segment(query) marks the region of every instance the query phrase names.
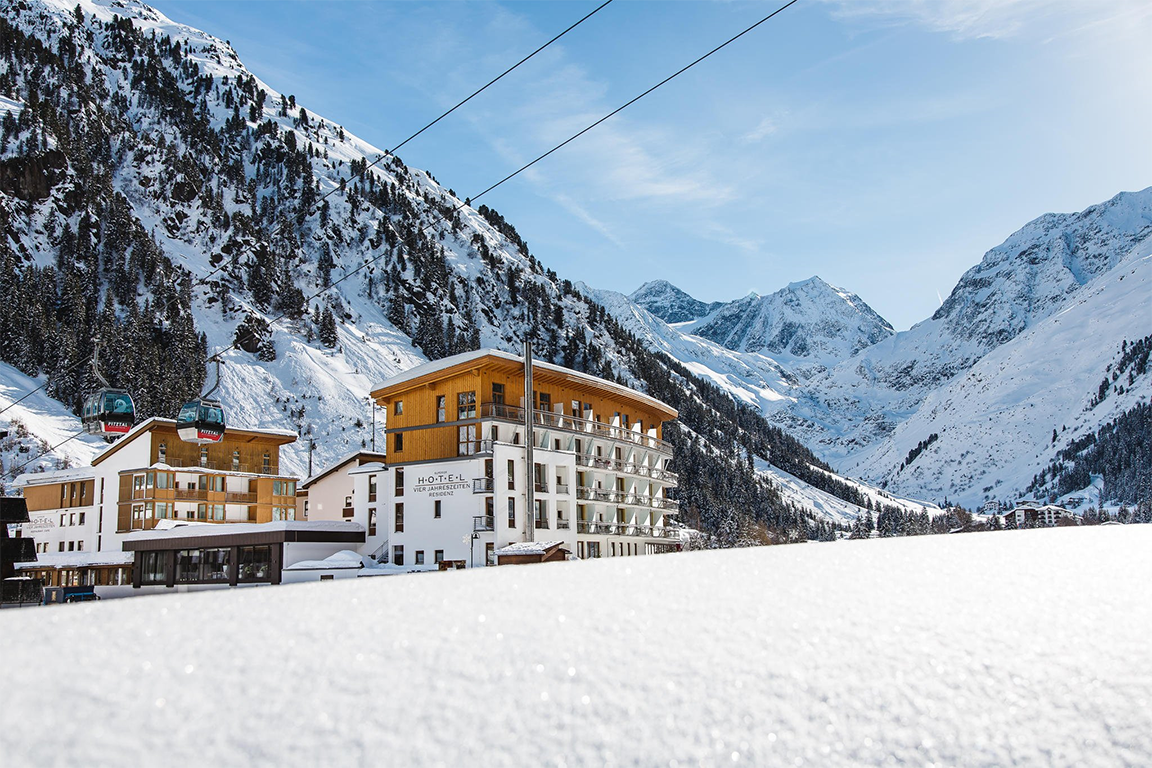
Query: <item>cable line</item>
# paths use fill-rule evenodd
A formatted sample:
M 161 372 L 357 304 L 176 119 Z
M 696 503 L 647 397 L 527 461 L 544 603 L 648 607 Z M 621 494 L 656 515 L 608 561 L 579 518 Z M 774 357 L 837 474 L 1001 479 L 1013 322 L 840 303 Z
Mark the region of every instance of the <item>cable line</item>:
M 791 0 L 740 32 L 657 83 L 622 105 L 586 127 L 484 190 L 480 194 L 468 199 L 474 200 L 500 186 L 583 135 L 698 64 L 765 23 L 799 1 Z M 313 300 L 366 267 L 372 265 L 387 255 L 386 251 L 355 268 L 305 299 L 305 303 Z M 465 207 L 465 203 L 461 202 L 446 214 L 441 214 L 417 231 L 423 232 Z M 238 344 L 234 343 L 213 355 L 208 360 L 217 360 L 219 356 L 235 348 Z M 268 321 L 270 325 L 289 316 L 285 311 Z M 50 452 L 54 447 L 25 462 L 20 468 Z M 382 222 L 399 237 L 390 220 L 386 218 Z
M 391 149 L 379 154 L 376 160 L 354 175 L 347 181 L 353 181 L 360 178 L 389 155 L 394 155 L 400 149 L 528 61 L 614 1 L 607 0 L 530 53 L 415 132 Z M 337 185 L 318 199 L 304 215 L 305 220 L 314 215 L 325 200 L 339 190 L 341 186 Z M 226 260 L 214 269 L 198 279 L 190 287 L 195 288 L 204 284 L 210 277 L 228 266 L 230 260 Z M 18 399 L 0 409 L 1 414 L 47 386 L 49 381 L 45 382 Z M 280 234 L 286 223 L 282 222 L 274 228 L 267 238 L 269 243 Z M 90 361 L 80 361 L 75 366 L 65 369 L 64 374 L 70 373 L 88 363 Z M 165 310 L 171 307 L 166 305 Z

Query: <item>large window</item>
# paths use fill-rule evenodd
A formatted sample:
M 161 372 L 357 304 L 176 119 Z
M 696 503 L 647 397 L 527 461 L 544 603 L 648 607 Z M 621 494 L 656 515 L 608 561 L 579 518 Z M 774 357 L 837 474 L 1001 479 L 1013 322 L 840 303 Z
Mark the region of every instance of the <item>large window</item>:
M 476 402 L 475 391 L 470 391 L 466 392 L 462 392 L 458 394 L 458 420 L 471 419 L 476 417 Z
M 215 492 L 223 492 L 225 489 L 225 477 L 222 475 L 209 475 L 203 474 L 198 476 L 198 489 Z
M 201 581 L 216 582 L 229 581 L 229 561 L 230 549 L 225 548 L 202 549 L 201 560 Z
M 394 496 L 398 497 L 404 495 L 404 470 L 401 466 L 394 470 Z
M 505 403 L 505 391 L 504 384 L 500 383 L 492 383 L 492 402 L 495 404 L 501 405 Z
M 141 584 L 166 584 L 166 576 L 167 552 L 147 551 L 142 553 Z
M 368 482 L 368 502 L 375 502 L 377 499 L 377 476 L 373 474 L 374 475 L 369 475 Z
M 395 526 L 394 528 L 395 532 L 404 532 L 404 503 L 396 503 L 395 506 L 394 517 Z
M 200 580 L 200 564 L 201 550 L 197 549 L 190 549 L 186 550 L 181 550 L 176 553 L 177 569 L 176 578 L 177 583 L 188 583 L 195 582 Z
M 273 480 L 273 495 L 284 496 L 295 496 L 296 484 L 294 480 Z
M 265 581 L 270 579 L 271 569 L 271 546 L 239 547 L 239 554 L 240 561 L 238 571 L 238 578 L 242 581 Z
M 295 507 L 274 506 L 272 518 L 275 521 L 290 521 L 295 519 Z

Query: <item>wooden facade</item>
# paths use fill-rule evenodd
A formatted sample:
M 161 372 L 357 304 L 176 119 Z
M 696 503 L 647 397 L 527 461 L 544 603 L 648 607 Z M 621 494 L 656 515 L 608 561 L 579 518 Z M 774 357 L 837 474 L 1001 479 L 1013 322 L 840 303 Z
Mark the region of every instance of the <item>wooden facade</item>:
M 387 454 L 393 464 L 440 460 L 459 456 L 462 441 L 484 441 L 492 436 L 478 433 L 480 420 L 523 421 L 524 373 L 522 358 L 491 351 L 468 358 L 454 365 L 379 388 L 371 393 L 377 404 L 386 409 Z M 677 417 L 677 411 L 646 395 L 608 381 L 539 362 L 533 366 L 533 409 L 556 418 L 565 418 L 571 423 L 592 423 L 661 437 L 663 422 Z
M 30 511 L 61 510 L 79 507 L 86 507 L 94 505 L 95 479 L 86 480 L 66 481 L 41 485 L 29 485 L 24 490 L 24 497 Z

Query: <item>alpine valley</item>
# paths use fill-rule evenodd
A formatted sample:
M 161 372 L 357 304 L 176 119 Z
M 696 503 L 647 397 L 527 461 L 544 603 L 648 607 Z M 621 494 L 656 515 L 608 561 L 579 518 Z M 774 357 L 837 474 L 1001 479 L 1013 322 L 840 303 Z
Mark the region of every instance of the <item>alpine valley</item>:
M 706 305 L 664 281 L 646 284 L 630 297 L 574 282 L 547 268 L 500 212 L 459 198 L 426 171 L 409 167 L 248 73 L 229 44 L 129 0 L 15 0 L 0 10 L 0 285 L 11 310 L 0 315 L 0 408 L 46 383 L 47 387 L 0 414 L 11 430 L 0 446 L 5 482 L 18 470 L 88 462 L 105 444 L 77 433 L 79 400 L 96 383 L 87 366 L 99 337 L 104 375 L 133 392 L 139 416 L 170 415 L 205 384 L 207 357 L 224 349 L 219 394 L 236 426 L 289 429 L 301 437 L 284 451 L 284 466 L 299 475 L 320 467 L 373 441 L 368 388 L 421 362 L 485 346 L 516 352 L 530 334 L 538 357 L 644 390 L 680 411 L 664 433 L 675 446 L 682 520 L 728 543 L 829 537 L 866 510 L 931 515 L 946 498 L 972 507 L 987 499 L 1068 493 L 1102 474 L 1110 497 L 1130 502 L 1150 496 L 1148 349 L 1152 346 L 1152 189 L 1123 194 L 1078 214 L 1042 216 L 987 253 L 930 318 L 899 334 L 859 297 L 815 277 L 771 294 Z

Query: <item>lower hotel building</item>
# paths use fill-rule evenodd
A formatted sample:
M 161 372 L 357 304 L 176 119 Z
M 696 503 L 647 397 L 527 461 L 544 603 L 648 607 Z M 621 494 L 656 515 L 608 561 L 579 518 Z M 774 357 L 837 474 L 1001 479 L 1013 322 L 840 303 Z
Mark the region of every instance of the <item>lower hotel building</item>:
M 418 366 L 392 378 L 371 393 L 376 402 L 386 410 L 386 462 L 361 463 L 347 473 L 353 480 L 353 516 L 373 532 L 378 551 L 395 566 L 419 566 L 447 561 L 470 565 L 496 564 L 504 554 L 509 562 L 525 562 L 524 558 L 553 559 L 561 552 L 580 558 L 644 555 L 680 549 L 679 527 L 670 523 L 679 506 L 670 494 L 678 478 L 669 468 L 673 448 L 662 439 L 662 423 L 677 417 L 676 410 L 647 395 L 618 384 L 569 369 L 494 350 L 478 350 Z M 531 411 L 524 394 L 531 389 Z

